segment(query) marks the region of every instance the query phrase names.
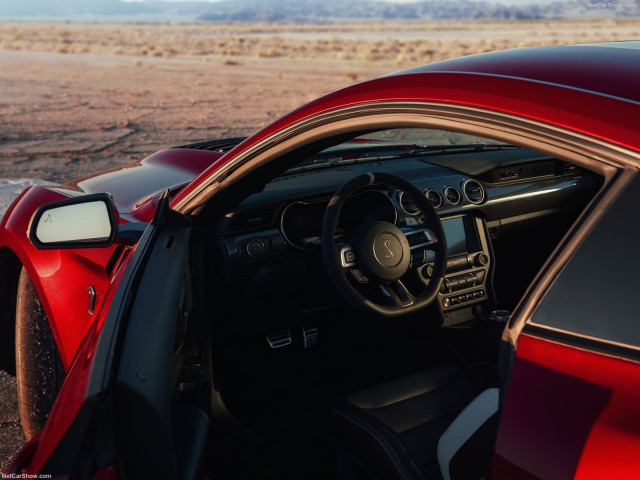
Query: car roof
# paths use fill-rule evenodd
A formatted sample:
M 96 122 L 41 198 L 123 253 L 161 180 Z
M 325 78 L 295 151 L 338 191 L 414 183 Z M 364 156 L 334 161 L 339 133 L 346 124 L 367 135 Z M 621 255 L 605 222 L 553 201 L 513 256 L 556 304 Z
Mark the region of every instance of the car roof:
M 389 76 L 439 72 L 451 72 L 500 76 L 547 83 L 596 93 L 635 102 L 640 102 L 640 90 L 638 80 L 640 76 L 640 41 L 629 41 L 625 42 L 613 42 L 525 48 L 485 53 L 437 62 L 394 73 Z

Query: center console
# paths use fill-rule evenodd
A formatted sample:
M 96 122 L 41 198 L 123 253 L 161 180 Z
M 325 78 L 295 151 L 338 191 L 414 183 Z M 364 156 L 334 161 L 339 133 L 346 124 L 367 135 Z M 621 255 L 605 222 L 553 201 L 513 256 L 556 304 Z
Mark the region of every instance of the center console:
M 446 273 L 437 297 L 437 302 L 443 317 L 443 325 L 453 325 L 471 320 L 477 317 L 493 307 L 494 299 L 491 278 L 493 266 L 490 249 L 485 231 L 483 220 L 470 215 L 463 215 L 444 219 L 442 223 L 446 237 L 448 249 L 448 259 L 446 269 Z M 422 270 L 422 276 L 429 281 L 433 271 L 433 258 L 427 258 L 427 263 Z

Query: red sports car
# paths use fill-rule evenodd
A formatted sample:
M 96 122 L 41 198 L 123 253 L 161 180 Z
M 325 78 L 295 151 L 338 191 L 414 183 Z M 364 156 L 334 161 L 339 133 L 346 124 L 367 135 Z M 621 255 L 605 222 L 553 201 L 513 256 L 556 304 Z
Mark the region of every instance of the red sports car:
M 28 442 L 11 466 L 10 473 L 45 473 L 64 478 L 260 478 L 500 479 L 639 478 L 640 472 L 640 323 L 636 310 L 640 287 L 640 42 L 517 49 L 456 59 L 399 72 L 337 91 L 296 110 L 247 139 L 224 139 L 167 149 L 129 166 L 61 185 L 30 187 L 14 202 L 0 223 L 0 368 L 16 370 L 21 413 Z

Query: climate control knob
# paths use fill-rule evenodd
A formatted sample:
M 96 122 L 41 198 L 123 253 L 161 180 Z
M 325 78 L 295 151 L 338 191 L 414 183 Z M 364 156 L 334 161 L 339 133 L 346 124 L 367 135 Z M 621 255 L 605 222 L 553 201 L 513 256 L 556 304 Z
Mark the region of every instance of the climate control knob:
M 476 266 L 485 266 L 489 263 L 489 258 L 487 254 L 483 253 L 479 253 L 475 258 L 474 264 L 475 262 Z
M 246 246 L 246 251 L 248 256 L 253 259 L 258 259 L 262 257 L 266 253 L 267 249 L 266 245 L 264 241 L 260 239 L 252 239 Z

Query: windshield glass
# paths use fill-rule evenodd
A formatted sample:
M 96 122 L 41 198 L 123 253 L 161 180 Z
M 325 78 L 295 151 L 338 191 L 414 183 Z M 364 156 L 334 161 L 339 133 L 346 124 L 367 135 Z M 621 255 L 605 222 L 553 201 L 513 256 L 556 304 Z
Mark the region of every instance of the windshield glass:
M 493 144 L 492 145 L 501 143 L 490 139 L 462 133 L 450 131 L 419 128 L 406 128 L 402 129 L 390 129 L 369 133 L 356 138 L 357 141 L 372 140 L 376 140 L 388 142 L 411 144 L 422 146 L 445 145 Z
M 301 162 L 287 172 L 330 167 L 332 166 L 410 157 L 422 157 L 439 154 L 492 149 L 513 148 L 512 146 L 482 137 L 450 131 L 420 128 L 404 128 L 402 129 L 390 129 L 366 133 L 341 143 L 326 148 L 315 155 Z

